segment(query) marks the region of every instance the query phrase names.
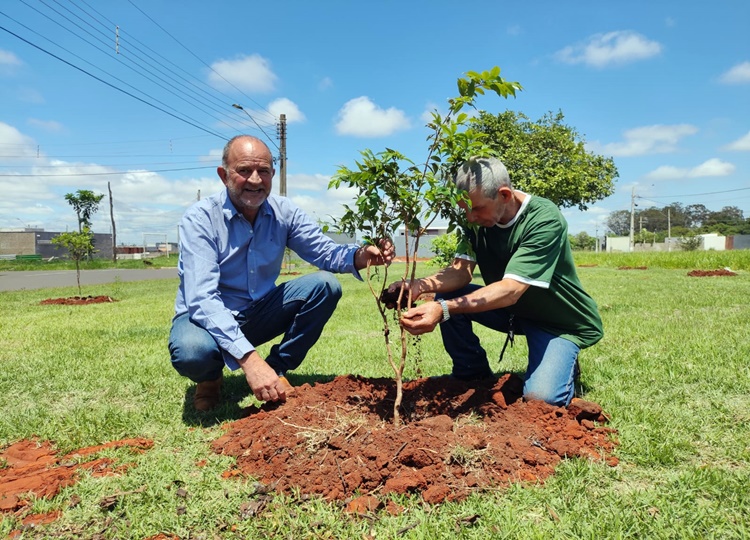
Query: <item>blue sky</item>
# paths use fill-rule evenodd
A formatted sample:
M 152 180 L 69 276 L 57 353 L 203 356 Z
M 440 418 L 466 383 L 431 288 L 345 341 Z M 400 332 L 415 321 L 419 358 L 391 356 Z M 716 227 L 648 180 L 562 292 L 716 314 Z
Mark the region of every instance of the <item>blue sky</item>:
M 446 111 L 446 99 L 456 94 L 455 80 L 467 71 L 501 67 L 503 76 L 525 87 L 514 99 L 482 98 L 477 106 L 494 113 L 510 108 L 535 119 L 560 109 L 591 150 L 614 158 L 619 171 L 615 194 L 584 211 L 564 209 L 570 232 L 602 233 L 609 212 L 629 209 L 634 188 L 639 207 L 703 203 L 710 211 L 736 205 L 750 218 L 750 1 L 509 1 L 279 1 L 275 2 L 128 0 L 2 0 L 0 16 L 0 230 L 34 226 L 52 230 L 76 229 L 75 214 L 63 196 L 82 188 L 106 195 L 94 220 L 95 232 L 110 232 L 108 182 L 112 189 L 118 243 L 142 243 L 144 233 L 161 233 L 176 242 L 178 221 L 189 204 L 222 188 L 215 171 L 225 139 L 244 131 L 264 138 L 276 153 L 278 114 L 287 117 L 288 196 L 319 220 L 341 215 L 342 203 L 351 202 L 352 192 L 326 190 L 330 178 L 341 165 L 352 166 L 362 149 L 396 148 L 418 163 L 426 157 L 425 116 L 432 110 Z M 246 112 L 231 107 L 239 102 Z

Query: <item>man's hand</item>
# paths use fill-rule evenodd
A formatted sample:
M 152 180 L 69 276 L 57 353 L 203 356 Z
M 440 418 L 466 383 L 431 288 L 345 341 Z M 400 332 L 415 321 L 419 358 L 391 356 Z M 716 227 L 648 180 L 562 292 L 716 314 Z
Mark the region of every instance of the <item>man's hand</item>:
M 404 329 L 414 335 L 419 335 L 431 332 L 442 321 L 443 313 L 441 305 L 436 302 L 426 302 L 418 306 L 409 310 L 401 317 L 400 322 Z
M 359 270 L 367 267 L 369 262 L 370 265 L 390 265 L 395 255 L 395 249 L 392 243 L 389 239 L 380 239 L 377 246 L 370 244 L 363 245 L 356 251 L 354 259 L 355 267 Z
M 277 374 L 256 351 L 253 351 L 238 361 L 238 362 L 245 375 L 247 382 L 256 398 L 261 401 L 286 401 L 286 387 L 281 381 Z

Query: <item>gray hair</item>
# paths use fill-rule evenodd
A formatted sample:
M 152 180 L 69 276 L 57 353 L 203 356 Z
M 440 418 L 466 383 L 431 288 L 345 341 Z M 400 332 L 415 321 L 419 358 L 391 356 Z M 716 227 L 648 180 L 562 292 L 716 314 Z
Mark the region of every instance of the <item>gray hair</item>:
M 224 169 L 228 169 L 228 157 L 232 146 L 237 140 L 242 139 L 247 139 L 255 143 L 259 143 L 267 148 L 270 154 L 270 150 L 266 144 L 261 140 L 256 137 L 249 135 L 242 134 L 233 137 L 229 140 L 228 140 L 223 149 L 222 155 L 222 159 L 221 164 Z
M 477 190 L 481 190 L 482 195 L 486 198 L 496 199 L 499 188 L 504 186 L 512 188 L 511 181 L 507 170 L 504 164 L 499 159 L 492 157 L 488 158 L 472 157 L 460 166 L 456 175 L 454 182 L 457 188 L 471 193 Z

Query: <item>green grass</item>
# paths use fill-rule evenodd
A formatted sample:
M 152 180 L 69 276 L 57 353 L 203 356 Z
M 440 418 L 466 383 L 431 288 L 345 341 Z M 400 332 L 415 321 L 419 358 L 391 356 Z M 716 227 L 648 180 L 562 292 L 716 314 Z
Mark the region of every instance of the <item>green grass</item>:
M 184 538 L 431 538 L 597 539 L 602 538 L 750 538 L 750 274 L 743 251 L 724 264 L 711 256 L 725 253 L 702 253 L 595 255 L 595 263 L 576 255 L 578 263 L 598 265 L 579 269 L 581 280 L 600 306 L 605 326 L 605 339 L 581 354 L 585 397 L 602 405 L 619 432 L 618 467 L 580 460 L 566 460 L 542 486 L 521 486 L 475 495 L 463 502 L 426 507 L 416 498 L 397 498 L 406 510 L 396 517 L 383 512 L 370 519 L 350 517 L 336 504 L 290 496 L 273 497 L 259 516 L 242 518 L 241 505 L 251 499 L 252 479 L 221 479 L 232 459 L 212 454 L 208 444 L 222 433 L 221 425 L 239 417 L 241 407 L 254 402 L 241 375 L 228 375 L 226 389 L 230 397 L 214 416 L 198 416 L 187 406 L 193 384 L 174 373 L 165 350 L 177 280 L 118 283 L 86 287 L 85 294 L 115 296 L 117 303 L 74 307 L 38 305 L 45 298 L 75 295 L 75 288 L 0 293 L 0 411 L 0 447 L 30 436 L 53 441 L 62 452 L 125 437 L 148 437 L 156 444 L 145 454 L 133 454 L 126 449 L 108 450 L 107 455 L 135 466 L 120 476 L 95 478 L 87 474 L 52 500 L 34 502 L 34 511 L 63 510 L 62 518 L 51 525 L 24 532 L 24 538 L 145 538 L 163 531 Z M 329 379 L 342 372 L 389 378 L 378 317 L 367 287 L 350 276 L 341 276 L 345 294 L 323 335 L 299 370 L 290 375 L 293 383 Z M 423 375 L 445 374 L 451 367 L 436 333 L 424 336 L 419 345 L 420 367 Z M 519 338 L 496 371 L 521 371 L 525 366 L 526 343 Z M 687 269 L 725 267 L 740 271 L 736 277 L 688 278 Z M 504 337 L 482 330 L 490 355 L 498 357 Z M 98 501 L 115 493 L 138 491 L 121 497 L 113 511 L 101 511 Z M 0 537 L 5 537 L 19 523 L 7 515 L 0 525 Z M 394 265 L 388 281 L 396 279 L 403 266 Z M 618 270 L 618 266 L 648 266 L 648 270 Z M 68 504 L 73 493 L 82 499 L 74 508 Z M 408 365 L 406 377 L 416 377 L 415 366 Z M 187 498 L 176 494 L 179 487 L 187 491 Z
M 96 258 L 91 260 L 82 261 L 81 266 L 81 270 L 90 270 L 116 268 L 133 269 L 140 269 L 148 267 L 160 268 L 165 267 L 177 267 L 178 255 L 174 254 L 169 257 L 163 256 L 145 259 L 127 259 L 118 260 L 116 265 L 111 259 Z M 69 259 L 58 258 L 51 260 L 4 260 L 0 259 L 0 271 L 28 271 L 51 270 L 68 270 L 75 269 L 75 263 Z

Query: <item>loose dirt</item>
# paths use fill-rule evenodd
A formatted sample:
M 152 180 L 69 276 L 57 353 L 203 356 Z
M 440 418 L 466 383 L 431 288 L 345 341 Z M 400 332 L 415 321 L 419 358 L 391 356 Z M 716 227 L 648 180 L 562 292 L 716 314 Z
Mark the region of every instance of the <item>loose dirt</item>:
M 152 447 L 153 442 L 146 439 L 136 438 L 114 441 L 99 445 L 79 449 L 60 457 L 49 441 L 24 440 L 14 443 L 0 452 L 0 520 L 3 514 L 15 514 L 24 526 L 33 526 L 52 522 L 59 517 L 60 511 L 56 511 L 45 514 L 33 514 L 28 511 L 29 504 L 35 498 L 52 498 L 63 488 L 72 485 L 78 480 L 80 470 L 88 470 L 94 477 L 125 473 L 130 465 L 118 465 L 110 458 L 86 459 L 106 448 L 128 447 L 137 452 L 142 452 Z
M 719 269 L 717 270 L 712 270 L 708 271 L 704 270 L 694 270 L 690 271 L 687 275 L 690 277 L 699 277 L 722 276 L 735 276 L 738 274 L 728 269 Z
M 343 375 L 328 383 L 301 386 L 281 405 L 269 404 L 248 409 L 247 416 L 228 425 L 225 433 L 211 445 L 215 452 L 236 457 L 236 465 L 224 475 L 257 478 L 264 491 L 290 492 L 296 488 L 300 493 L 348 503 L 353 508 L 378 506 L 378 497 L 390 494 L 416 493 L 429 503 L 463 499 L 472 492 L 505 487 L 512 482 L 540 482 L 553 473 L 556 465 L 565 457 L 581 457 L 616 465 L 619 460 L 611 454 L 616 444 L 613 429 L 599 425 L 608 421 L 598 404 L 576 399 L 567 409 L 521 398 L 522 380 L 511 373 L 498 379 L 469 384 L 448 377 L 424 378 L 404 383 L 403 424 L 398 428 L 391 423 L 396 384 L 391 379 L 368 379 Z
M 69 297 L 52 299 L 46 299 L 40 302 L 41 305 L 81 305 L 116 302 L 116 300 L 108 296 L 88 296 L 82 297 L 78 296 Z

